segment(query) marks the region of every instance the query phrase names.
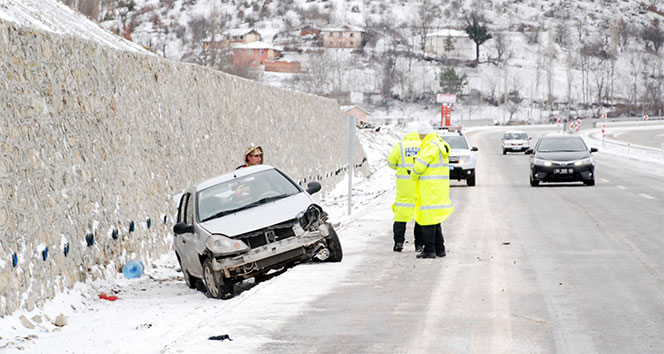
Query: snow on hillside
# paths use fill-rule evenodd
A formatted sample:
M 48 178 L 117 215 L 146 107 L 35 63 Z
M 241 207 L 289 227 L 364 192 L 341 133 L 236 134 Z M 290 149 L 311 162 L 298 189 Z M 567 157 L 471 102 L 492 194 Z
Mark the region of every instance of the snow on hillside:
M 128 41 L 101 28 L 98 24 L 59 2 L 51 0 L 0 0 L 0 20 L 11 22 L 21 26 L 64 35 L 69 35 L 100 43 L 105 46 L 125 51 L 137 52 L 147 54 L 151 53 L 138 44 Z

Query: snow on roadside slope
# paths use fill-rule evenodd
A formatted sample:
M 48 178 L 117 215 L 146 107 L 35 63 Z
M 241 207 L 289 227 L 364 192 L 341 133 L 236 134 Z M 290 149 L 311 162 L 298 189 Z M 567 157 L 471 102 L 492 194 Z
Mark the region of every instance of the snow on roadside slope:
M 207 298 L 203 293 L 186 287 L 172 251 L 147 266 L 142 278 L 128 280 L 120 273 L 108 274 L 107 279 L 75 284 L 74 288 L 63 292 L 40 308 L 29 312 L 18 312 L 0 319 L 0 352 L 45 353 L 56 352 L 89 353 L 92 348 L 103 348 L 103 353 L 182 352 L 203 352 L 213 348 L 235 353 L 251 353 L 268 339 L 262 336 L 274 330 L 291 317 L 316 308 L 314 301 L 344 279 L 350 270 L 363 259 L 363 250 L 367 239 L 361 227 L 353 225 L 353 218 L 366 215 L 366 210 L 377 210 L 391 215 L 390 206 L 394 183 L 394 171 L 386 167 L 386 157 L 401 133 L 386 126 L 379 132 L 369 131 L 358 134 L 367 154 L 369 176 L 356 174 L 353 179 L 353 207 L 351 216 L 347 215 L 347 179 L 320 199 L 339 233 L 345 256 L 341 263 L 315 263 L 301 264 L 269 280 L 257 284 L 250 279 L 239 286 L 242 291 L 232 299 L 222 301 Z M 52 324 L 60 313 L 67 317 L 68 324 L 61 328 Z M 233 341 L 209 341 L 207 337 L 228 334 Z M 98 295 L 103 292 L 120 297 L 114 302 L 99 299 Z M 34 329 L 25 328 L 22 319 L 35 325 Z
M 94 22 L 63 4 L 54 0 L 0 0 L 0 19 L 22 26 L 63 35 L 70 35 L 97 42 L 102 45 L 121 50 L 153 55 L 141 46 L 107 31 Z
M 626 157 L 633 159 L 661 165 L 664 165 L 664 148 L 660 149 L 634 144 L 628 144 L 617 139 L 606 138 L 602 142 L 601 128 L 581 131 L 581 134 L 586 140 L 591 142 L 591 145 L 599 148 L 599 153 L 617 156 Z M 654 125 L 630 127 L 617 127 L 613 128 L 622 131 L 629 131 L 651 129 L 664 129 L 664 124 L 660 125 Z

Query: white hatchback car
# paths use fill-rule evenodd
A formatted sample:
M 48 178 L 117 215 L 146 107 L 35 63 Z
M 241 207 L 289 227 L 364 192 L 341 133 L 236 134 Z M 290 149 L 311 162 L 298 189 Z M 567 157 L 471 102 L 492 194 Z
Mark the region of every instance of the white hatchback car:
M 525 152 L 529 147 L 529 143 L 530 137 L 528 137 L 527 133 L 523 131 L 508 131 L 504 133 L 502 140 L 502 151 L 504 156 L 508 152 Z
M 182 270 L 186 284 L 191 288 L 195 288 L 197 279 L 202 279 L 211 298 L 226 298 L 233 295 L 233 284 L 248 278 L 265 275 L 271 270 L 284 269 L 298 263 L 317 259 L 323 261 L 338 262 L 342 260 L 342 249 L 337 235 L 323 210 L 309 195 L 320 191 L 321 185 L 317 182 L 310 182 L 305 191 L 283 172 L 269 165 L 258 165 L 235 170 L 190 187 L 184 192 L 180 200 L 176 224 L 173 228 L 174 234 L 174 249 Z

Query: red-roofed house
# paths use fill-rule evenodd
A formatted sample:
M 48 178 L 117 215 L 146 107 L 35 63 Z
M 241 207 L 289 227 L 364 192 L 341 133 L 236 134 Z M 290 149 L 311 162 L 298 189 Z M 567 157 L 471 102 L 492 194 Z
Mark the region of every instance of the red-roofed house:
M 251 67 L 262 66 L 267 61 L 273 61 L 281 55 L 281 50 L 265 42 L 259 41 L 237 46 L 233 48 L 233 66 L 238 67 L 246 66 Z

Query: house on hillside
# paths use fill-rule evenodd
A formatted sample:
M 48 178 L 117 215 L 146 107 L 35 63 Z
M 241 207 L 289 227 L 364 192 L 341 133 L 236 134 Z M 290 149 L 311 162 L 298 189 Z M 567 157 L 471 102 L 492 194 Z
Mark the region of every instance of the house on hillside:
M 259 41 L 261 41 L 262 37 L 259 32 L 254 29 L 229 29 L 221 34 L 213 41 L 210 39 L 203 41 L 202 45 L 204 50 L 212 49 L 227 48 Z
M 475 59 L 475 44 L 470 38 L 466 32 L 462 30 L 448 29 L 444 29 L 426 35 L 425 52 L 442 57 L 464 60 L 471 60 Z
M 255 67 L 264 65 L 266 61 L 273 61 L 281 56 L 281 49 L 274 47 L 270 44 L 260 41 L 258 41 L 240 45 L 233 47 L 233 66 L 238 67 Z
M 320 37 L 322 40 L 324 48 L 358 48 L 362 47 L 365 35 L 365 31 L 361 28 L 352 26 L 344 25 L 344 26 L 332 28 L 325 28 L 320 30 Z
M 312 26 L 308 25 L 306 25 L 300 29 L 300 36 L 306 38 L 318 39 L 320 35 L 321 30 Z
M 348 118 L 349 117 L 354 117 L 356 120 L 356 125 L 359 127 L 366 127 L 368 124 L 368 117 L 371 113 L 359 105 L 353 105 L 351 106 L 342 106 L 340 107 L 343 113 L 344 117 Z

